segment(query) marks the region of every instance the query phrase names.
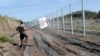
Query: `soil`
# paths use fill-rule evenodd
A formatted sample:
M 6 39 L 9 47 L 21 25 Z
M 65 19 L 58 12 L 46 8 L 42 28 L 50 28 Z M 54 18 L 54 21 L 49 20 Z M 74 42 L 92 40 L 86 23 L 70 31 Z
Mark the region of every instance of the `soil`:
M 52 30 L 44 30 L 36 29 L 32 29 L 28 31 L 27 32 L 28 36 L 29 36 L 27 45 L 25 49 L 18 48 L 18 47 L 20 44 L 19 34 L 18 34 L 13 37 L 11 38 L 13 38 L 13 42 L 11 43 L 5 43 L 4 45 L 7 50 L 7 52 L 10 54 L 7 56 L 100 56 L 100 38 L 96 36 L 92 36 L 84 37 L 76 35 L 72 35 L 65 32 L 59 31 L 59 32 Z M 3 45 L 0 44 L 2 47 Z M 1 52 L 0 54 L 2 55 Z
M 32 32 L 36 32 L 36 34 L 34 35 L 38 35 L 34 37 L 39 37 L 34 39 L 36 40 L 34 41 L 38 41 L 36 43 L 38 47 L 39 45 L 39 49 L 47 55 L 45 56 L 100 56 L 99 52 L 100 54 L 100 46 L 98 42 L 100 41 L 100 39 L 98 37 L 94 36 L 90 37 L 92 36 L 85 37 L 74 35 L 68 34 L 65 32 L 59 32 L 52 30 L 36 30 Z

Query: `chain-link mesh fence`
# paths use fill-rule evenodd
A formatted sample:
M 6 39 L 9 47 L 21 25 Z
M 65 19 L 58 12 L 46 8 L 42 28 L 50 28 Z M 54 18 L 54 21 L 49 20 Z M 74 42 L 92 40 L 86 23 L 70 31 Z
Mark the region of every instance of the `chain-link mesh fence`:
M 95 34 L 93 35 L 100 35 L 100 18 L 96 17 L 98 16 L 98 13 L 100 9 L 99 10 L 100 7 L 97 7 L 99 3 L 98 0 L 78 0 L 74 2 L 69 4 L 66 6 L 60 9 L 56 10 L 52 12 L 47 15 L 46 16 L 49 27 L 49 29 L 54 30 L 67 32 L 72 34 L 83 35 L 84 36 L 91 35 Z

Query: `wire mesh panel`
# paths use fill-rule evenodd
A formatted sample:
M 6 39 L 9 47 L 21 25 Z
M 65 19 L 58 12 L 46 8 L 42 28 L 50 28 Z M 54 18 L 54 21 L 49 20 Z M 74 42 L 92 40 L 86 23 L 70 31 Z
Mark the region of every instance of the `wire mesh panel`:
M 53 24 L 54 30 L 57 30 L 57 20 L 56 15 L 56 11 L 54 11 L 53 14 L 54 26 Z
M 70 16 L 69 5 L 63 8 L 64 21 L 65 21 L 64 25 L 65 23 L 65 28 L 66 32 L 71 32 L 71 20 Z
M 100 0 L 84 0 L 85 13 L 86 23 L 86 34 L 89 35 L 99 35 L 100 33 L 100 17 L 98 17 L 99 12 L 100 10 L 100 6 L 97 5 L 100 3 Z M 91 3 L 88 2 L 91 1 Z
M 50 16 L 51 20 L 50 18 L 51 22 L 51 28 L 53 31 L 53 23 L 54 25 L 53 21 L 54 23 L 53 18 L 53 12 L 50 13 L 51 18 Z
M 63 25 L 62 17 L 62 13 L 61 9 L 58 10 L 58 14 L 59 24 L 59 30 L 63 30 L 63 26 L 62 23 Z
M 50 15 L 48 15 L 50 14 L 46 15 L 46 19 L 48 26 L 47 28 L 50 29 Z
M 56 10 L 56 19 L 57 23 L 56 21 L 57 25 L 57 29 L 59 32 L 59 19 L 58 14 L 58 10 Z
M 59 32 L 59 20 L 58 16 L 58 12 L 57 9 L 54 13 L 54 24 L 55 30 L 58 30 Z
M 76 0 L 72 3 L 68 4 L 65 5 L 68 5 L 64 7 L 59 9 L 59 10 L 54 11 L 50 13 L 46 16 L 48 20 L 47 19 L 49 26 L 49 28 L 53 30 L 58 30 L 59 32 L 59 30 L 67 32 L 72 34 L 83 35 L 83 36 L 87 35 L 85 36 L 90 35 L 100 35 L 100 6 L 97 5 L 100 3 L 100 0 Z M 92 3 L 89 3 L 90 2 Z
M 73 29 L 75 33 L 75 34 L 79 34 L 79 35 L 83 34 L 83 29 L 82 16 L 82 5 L 81 0 L 79 0 L 71 4 L 72 15 L 73 21 Z

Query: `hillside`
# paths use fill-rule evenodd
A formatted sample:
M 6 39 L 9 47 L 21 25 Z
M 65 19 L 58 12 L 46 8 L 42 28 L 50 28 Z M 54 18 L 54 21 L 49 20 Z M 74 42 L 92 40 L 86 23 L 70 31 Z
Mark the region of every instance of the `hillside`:
M 92 19 L 97 18 L 98 13 L 97 13 L 93 11 L 85 10 L 85 18 Z M 72 16 L 76 18 L 78 18 L 82 17 L 82 11 L 75 11 L 77 12 L 72 12 Z M 70 14 L 66 14 L 68 15 L 65 15 L 65 17 L 70 17 Z
M 13 33 L 14 31 L 15 33 L 15 29 L 18 24 L 18 20 L 15 19 L 11 17 L 5 16 L 1 16 L 0 14 L 0 34 L 7 35 L 9 35 Z

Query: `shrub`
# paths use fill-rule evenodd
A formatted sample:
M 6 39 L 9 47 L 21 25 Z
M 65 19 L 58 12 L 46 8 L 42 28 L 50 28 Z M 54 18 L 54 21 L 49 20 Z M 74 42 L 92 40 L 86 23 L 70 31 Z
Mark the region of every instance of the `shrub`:
M 10 37 L 2 35 L 0 35 L 0 41 L 5 42 L 11 42 L 12 40 Z

